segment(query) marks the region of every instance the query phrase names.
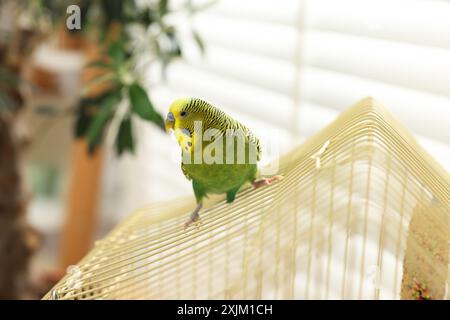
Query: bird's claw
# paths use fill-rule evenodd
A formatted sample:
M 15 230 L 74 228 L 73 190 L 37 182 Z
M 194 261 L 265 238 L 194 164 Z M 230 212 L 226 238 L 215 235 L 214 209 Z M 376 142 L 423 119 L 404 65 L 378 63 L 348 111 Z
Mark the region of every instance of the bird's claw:
M 198 229 L 201 223 L 200 217 L 199 217 L 198 213 L 195 213 L 190 216 L 189 220 L 184 223 L 184 230 L 186 230 L 191 224 L 195 224 L 197 228 Z
M 252 183 L 254 188 L 256 189 L 261 187 L 273 184 L 275 182 L 283 180 L 285 178 L 281 175 L 276 175 L 269 178 L 263 178 Z

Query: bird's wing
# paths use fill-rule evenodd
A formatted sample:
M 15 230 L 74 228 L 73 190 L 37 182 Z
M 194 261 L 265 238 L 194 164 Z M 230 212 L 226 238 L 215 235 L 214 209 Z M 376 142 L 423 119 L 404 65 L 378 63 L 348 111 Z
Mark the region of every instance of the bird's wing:
M 192 180 L 192 177 L 188 174 L 186 169 L 183 163 L 181 165 L 181 169 L 183 173 L 188 180 Z
M 256 152 L 258 162 L 261 158 L 261 148 L 260 141 L 253 133 L 250 129 L 245 126 L 241 124 L 238 125 L 240 125 L 240 129 L 243 129 L 246 135 L 246 142 L 255 146 L 256 148 Z
M 249 130 L 248 139 L 249 143 L 251 143 L 255 145 L 256 146 L 257 156 L 257 158 L 258 162 L 261 158 L 261 147 L 259 139 Z

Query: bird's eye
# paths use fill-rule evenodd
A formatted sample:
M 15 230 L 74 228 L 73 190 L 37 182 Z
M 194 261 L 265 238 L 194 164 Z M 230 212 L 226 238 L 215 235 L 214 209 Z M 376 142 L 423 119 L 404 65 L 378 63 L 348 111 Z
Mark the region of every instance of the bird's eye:
M 180 116 L 183 117 L 184 117 L 188 114 L 187 113 L 186 111 L 182 111 L 181 113 L 180 111 Z

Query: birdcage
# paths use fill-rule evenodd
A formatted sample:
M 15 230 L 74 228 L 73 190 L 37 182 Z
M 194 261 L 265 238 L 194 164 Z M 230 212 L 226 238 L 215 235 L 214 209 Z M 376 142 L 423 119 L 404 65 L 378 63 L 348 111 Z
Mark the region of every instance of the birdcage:
M 59 282 L 44 298 L 49 299 L 448 299 L 450 230 L 450 176 L 422 149 L 408 131 L 382 106 L 368 97 L 342 113 L 335 121 L 280 160 L 280 172 L 286 179 L 276 184 L 255 190 L 248 188 L 239 193 L 234 203 L 226 204 L 224 200 L 217 201 L 203 211 L 201 225 L 184 230 L 183 223 L 195 205 L 190 198 L 158 204 L 139 210 L 127 218 L 102 240 L 96 242 L 92 251 Z

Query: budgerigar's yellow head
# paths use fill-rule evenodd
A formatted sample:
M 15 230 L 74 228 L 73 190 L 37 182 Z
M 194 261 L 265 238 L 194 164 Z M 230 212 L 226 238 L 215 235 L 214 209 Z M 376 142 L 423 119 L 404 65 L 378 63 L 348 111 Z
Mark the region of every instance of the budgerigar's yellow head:
M 166 124 L 166 131 L 169 132 L 172 128 L 175 132 L 179 129 L 183 130 L 184 129 L 188 130 L 193 133 L 195 122 L 201 122 L 205 127 L 211 124 L 213 119 L 223 118 L 225 114 L 209 103 L 201 99 L 187 97 L 189 98 L 181 98 L 177 99 L 170 105 L 165 124 Z
M 170 105 L 165 124 L 166 126 L 166 131 L 169 133 L 170 129 L 175 130 L 186 127 L 187 123 L 187 110 L 186 110 L 189 103 L 192 99 L 190 98 L 178 98 Z
M 165 123 L 166 131 L 168 132 L 172 129 L 174 132 L 178 142 L 185 151 L 191 151 L 194 143 L 194 126 L 196 121 L 200 121 L 203 122 L 208 111 L 208 109 L 213 108 L 210 104 L 202 100 L 194 98 L 179 98 L 170 105 Z

